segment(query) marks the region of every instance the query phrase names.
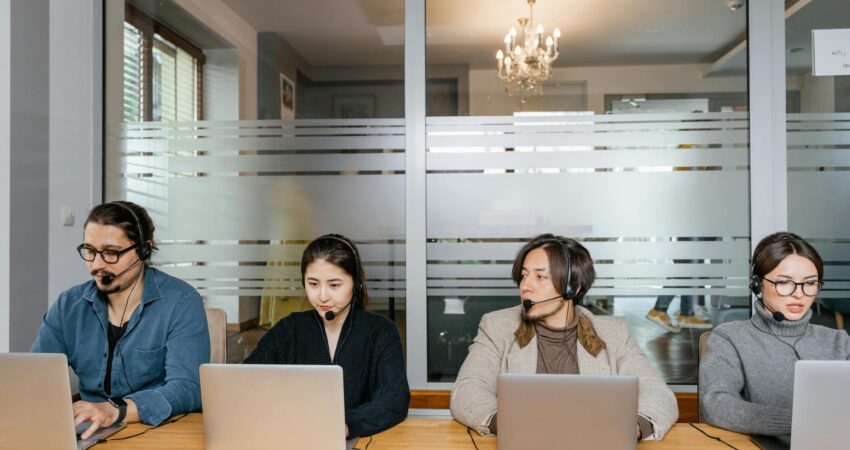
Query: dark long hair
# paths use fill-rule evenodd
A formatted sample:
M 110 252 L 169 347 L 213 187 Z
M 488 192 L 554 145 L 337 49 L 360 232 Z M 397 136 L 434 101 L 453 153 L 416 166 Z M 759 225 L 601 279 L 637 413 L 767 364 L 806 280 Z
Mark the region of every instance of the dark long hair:
M 369 302 L 369 298 L 363 268 L 357 248 L 349 238 L 338 234 L 327 234 L 317 238 L 309 244 L 302 254 L 301 267 L 302 286 L 305 285 L 305 273 L 308 266 L 315 261 L 323 260 L 338 267 L 351 276 L 354 284 L 353 293 L 353 301 L 355 306 L 366 308 Z
M 816 268 L 819 279 L 823 280 L 823 260 L 815 248 L 809 243 L 798 235 L 788 232 L 778 232 L 765 237 L 761 240 L 754 250 L 752 263 L 753 275 L 762 278 L 776 268 L 787 256 L 795 254 L 810 260 Z

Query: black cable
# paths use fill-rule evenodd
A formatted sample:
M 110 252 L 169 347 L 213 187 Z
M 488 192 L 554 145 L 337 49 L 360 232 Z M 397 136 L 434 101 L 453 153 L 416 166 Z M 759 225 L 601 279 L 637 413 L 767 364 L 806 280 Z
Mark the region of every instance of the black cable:
M 108 443 L 114 441 L 120 441 L 130 439 L 144 434 L 153 429 L 162 427 L 162 426 L 174 423 L 183 418 L 190 414 L 189 413 L 185 413 L 166 422 L 164 422 L 156 426 L 151 426 L 140 432 L 133 435 L 128 436 L 119 438 L 103 439 L 99 439 L 95 444 Z
M 472 435 L 471 428 L 467 427 L 467 432 L 473 445 L 476 450 L 479 450 L 479 448 L 476 443 L 474 438 Z
M 700 428 L 698 427 L 693 423 L 689 423 L 689 425 L 699 431 L 704 435 L 709 438 L 713 439 L 722 443 L 726 445 L 726 446 L 735 450 L 740 450 L 738 449 L 722 439 L 722 438 L 716 436 L 712 436 L 708 434 Z
M 366 445 L 362 450 L 367 450 L 373 439 L 373 436 L 368 436 L 369 440 L 366 444 Z M 354 447 L 353 450 L 361 450 L 355 447 Z

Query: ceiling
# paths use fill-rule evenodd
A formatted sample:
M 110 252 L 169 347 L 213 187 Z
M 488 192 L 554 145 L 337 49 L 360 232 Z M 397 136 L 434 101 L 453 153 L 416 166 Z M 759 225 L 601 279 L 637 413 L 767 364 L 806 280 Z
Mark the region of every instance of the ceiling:
M 534 9 L 536 23 L 542 23 L 549 34 L 555 25 L 561 29 L 561 54 L 557 66 L 576 66 L 681 63 L 710 63 L 742 40 L 746 29 L 745 10 L 731 11 L 725 0 L 538 0 Z M 404 0 L 223 0 L 226 4 L 258 31 L 276 32 L 289 43 L 313 66 L 380 65 L 403 65 Z M 438 64 L 469 64 L 474 67 L 491 67 L 506 31 L 516 24 L 516 18 L 528 16 L 528 7 L 524 0 L 428 0 L 426 4 L 426 23 L 428 62 Z

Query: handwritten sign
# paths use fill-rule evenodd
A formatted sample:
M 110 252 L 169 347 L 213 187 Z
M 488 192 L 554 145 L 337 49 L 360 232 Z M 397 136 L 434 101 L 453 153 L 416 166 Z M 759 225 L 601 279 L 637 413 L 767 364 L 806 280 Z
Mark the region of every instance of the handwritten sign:
M 814 76 L 827 76 L 850 75 L 850 29 L 828 29 L 826 30 L 812 30 L 812 68 Z

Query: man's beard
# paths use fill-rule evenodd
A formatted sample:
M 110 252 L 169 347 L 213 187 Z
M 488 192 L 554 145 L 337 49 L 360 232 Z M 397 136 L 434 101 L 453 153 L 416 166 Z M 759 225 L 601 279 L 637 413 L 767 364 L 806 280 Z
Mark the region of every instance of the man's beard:
M 521 312 L 521 318 L 524 322 L 529 323 L 534 323 L 542 321 L 547 318 L 556 314 L 562 310 L 566 305 L 567 302 L 562 300 L 559 304 L 559 307 L 554 309 L 551 311 L 546 313 L 534 315 L 529 315 L 530 309 L 526 310 L 524 307 Z
M 108 295 L 120 291 L 122 287 L 120 284 L 115 283 L 115 279 L 113 277 L 113 282 L 108 285 L 101 286 L 100 284 L 96 283 L 96 287 L 102 294 Z M 90 273 L 93 276 L 97 276 L 98 274 L 105 275 L 111 275 L 115 278 L 115 274 L 105 271 L 95 271 Z

